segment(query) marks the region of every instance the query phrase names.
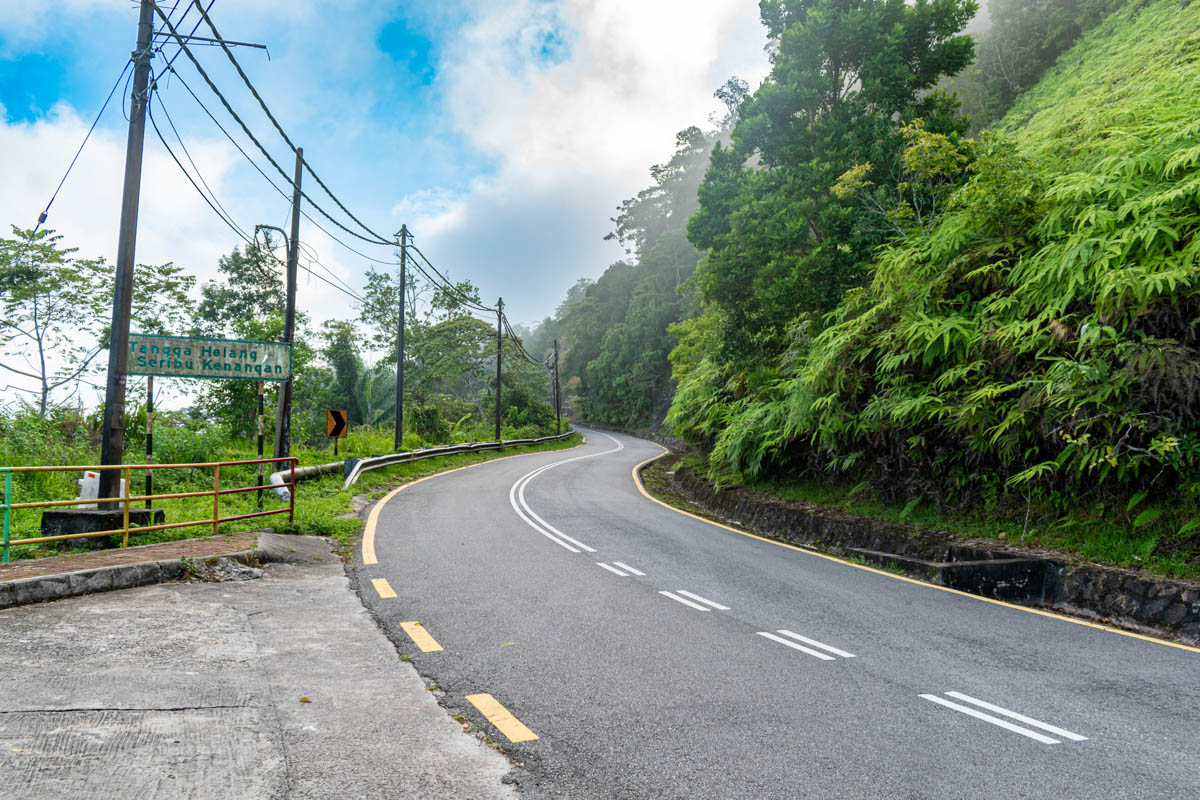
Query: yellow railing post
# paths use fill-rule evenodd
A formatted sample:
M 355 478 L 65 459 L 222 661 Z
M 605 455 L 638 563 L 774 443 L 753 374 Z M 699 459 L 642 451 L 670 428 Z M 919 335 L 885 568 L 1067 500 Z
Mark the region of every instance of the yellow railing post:
M 213 525 L 213 535 L 218 535 L 219 519 L 219 480 L 220 464 L 214 465 L 214 485 L 213 496 L 214 502 Z
M 128 468 L 124 469 L 125 476 L 123 498 L 123 529 L 124 533 L 123 538 L 122 547 L 127 547 L 129 539 L 129 530 L 131 474 L 131 470 Z

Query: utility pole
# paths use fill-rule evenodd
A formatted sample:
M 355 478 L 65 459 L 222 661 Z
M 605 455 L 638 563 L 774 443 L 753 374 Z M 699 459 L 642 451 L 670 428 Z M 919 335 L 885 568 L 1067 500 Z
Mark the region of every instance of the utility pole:
M 495 437 L 497 442 L 501 441 L 501 402 L 502 358 L 502 332 L 503 310 L 503 301 L 500 297 L 498 301 L 497 332 L 496 388 L 495 411 Z
M 291 227 L 291 233 L 288 244 L 284 341 L 290 345 L 294 344 L 295 315 L 302 171 L 303 167 L 303 149 L 298 147 L 296 151 Z M 283 458 L 290 455 L 290 428 L 293 379 L 289 373 L 288 379 L 281 384 L 279 391 L 277 421 L 274 446 L 274 458 Z
M 104 411 L 101 465 L 122 464 L 124 452 L 124 419 L 133 277 L 146 113 L 149 97 L 148 91 L 149 83 L 154 4 L 152 0 L 141 0 L 136 49 L 132 56 L 135 66 L 130 110 L 122 205 L 120 222 Z M 115 498 L 119 493 L 119 470 L 100 470 L 98 496 Z
M 554 387 L 553 395 L 556 418 L 556 433 L 561 435 L 561 420 L 560 411 L 561 407 L 560 398 L 559 371 L 559 351 L 557 338 L 554 341 L 554 367 L 553 371 Z
M 402 449 L 403 425 L 404 356 L 405 352 L 406 273 L 407 241 L 410 235 L 405 224 L 398 233 L 400 249 L 400 271 L 399 316 L 397 338 L 397 370 L 396 395 L 395 451 L 399 453 Z

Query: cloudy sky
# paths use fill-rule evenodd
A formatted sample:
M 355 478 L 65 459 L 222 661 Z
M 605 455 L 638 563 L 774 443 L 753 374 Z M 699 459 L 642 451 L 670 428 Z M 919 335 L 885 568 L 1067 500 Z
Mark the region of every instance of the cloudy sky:
M 649 183 L 648 167 L 669 157 L 676 130 L 705 122 L 718 106 L 711 93 L 734 73 L 757 85 L 768 69 L 756 0 L 434 0 L 403 4 L 361 0 L 215 0 L 210 14 L 224 38 L 268 44 L 270 52 L 240 47 L 236 55 L 282 124 L 327 184 L 366 225 L 388 236 L 407 223 L 424 254 L 454 278 L 473 280 L 489 303 L 502 294 L 514 321 L 531 322 L 550 312 L 578 277 L 597 277 L 622 252 L 604 240 L 616 205 Z M 3 0 L 0 4 L 0 151 L 3 155 L 0 219 L 31 228 L 125 64 L 136 40 L 137 4 L 128 0 Z M 194 191 L 148 128 L 137 254 L 140 263 L 175 261 L 203 280 L 215 275 L 217 257 L 239 242 Z M 84 254 L 114 260 L 126 133 L 121 86 L 52 208 L 48 223 Z M 285 224 L 290 206 L 239 154 L 174 77 L 163 76 L 157 92 L 209 186 L 241 227 Z M 291 156 L 218 48 L 195 46 L 197 56 L 225 95 L 280 163 L 291 171 Z M 325 265 L 351 286 L 360 287 L 367 263 L 306 222 L 300 236 Z M 356 317 L 352 300 L 301 274 L 298 304 L 316 319 Z M 238 130 L 184 56 L 174 66 L 223 124 Z M 360 243 L 367 255 L 389 260 L 391 249 Z M 188 2 L 158 1 L 178 19 Z M 153 63 L 160 70 L 175 48 L 166 45 Z M 325 200 L 311 181 L 305 187 L 317 202 Z M 199 16 L 192 10 L 183 24 L 188 31 Z

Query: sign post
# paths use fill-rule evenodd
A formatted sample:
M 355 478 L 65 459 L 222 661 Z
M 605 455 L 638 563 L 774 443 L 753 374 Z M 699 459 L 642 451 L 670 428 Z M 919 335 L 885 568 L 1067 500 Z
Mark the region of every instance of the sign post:
M 327 409 L 327 436 L 334 439 L 334 455 L 338 455 L 338 439 L 347 437 L 347 410 Z

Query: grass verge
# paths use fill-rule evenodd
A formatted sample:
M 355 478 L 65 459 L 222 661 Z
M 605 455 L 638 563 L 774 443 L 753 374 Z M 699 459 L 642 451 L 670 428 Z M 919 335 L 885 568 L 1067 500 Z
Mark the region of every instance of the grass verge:
M 216 533 L 225 534 L 248 530 L 265 529 L 280 533 L 329 536 L 336 541 L 339 554 L 345 555 L 361 533 L 362 523 L 356 512 L 355 498 L 374 500 L 398 484 L 436 473 L 512 455 L 567 449 L 579 445 L 582 435 L 576 434 L 562 441 L 473 453 L 461 453 L 397 465 L 365 473 L 355 486 L 343 490 L 344 476 L 338 472 L 298 483 L 294 519 L 290 523 L 284 514 L 222 523 Z M 212 515 L 212 497 L 169 499 L 155 504 L 165 511 L 167 522 L 180 522 Z M 152 532 L 130 536 L 130 545 L 212 537 L 211 528 L 195 527 Z M 80 551 L 62 541 L 41 544 L 16 546 L 11 548 L 11 560 L 45 557 Z M 222 496 L 221 503 L 222 516 L 257 511 L 257 492 Z M 232 485 L 253 485 L 255 476 L 251 468 L 229 469 Z M 285 508 L 286 504 L 269 490 L 263 492 L 263 509 Z M 38 535 L 33 530 L 27 530 L 13 535 Z M 189 484 L 179 491 L 195 491 L 197 487 Z M 34 513 L 31 509 L 26 527 L 32 526 Z

